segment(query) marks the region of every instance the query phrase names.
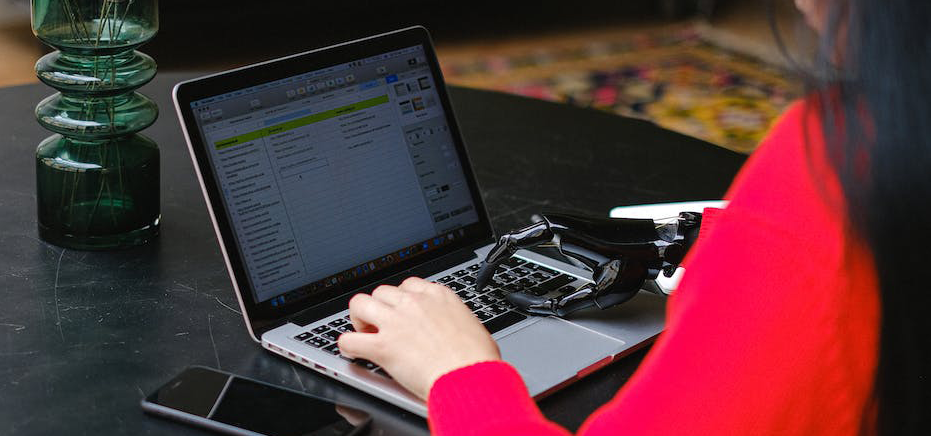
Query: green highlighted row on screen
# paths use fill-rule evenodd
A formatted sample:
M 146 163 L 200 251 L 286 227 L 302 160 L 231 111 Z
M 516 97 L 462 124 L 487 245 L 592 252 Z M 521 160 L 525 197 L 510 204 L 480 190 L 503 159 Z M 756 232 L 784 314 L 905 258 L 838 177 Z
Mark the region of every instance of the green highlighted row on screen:
M 325 111 L 292 120 L 226 139 L 214 143 L 216 149 L 219 150 L 247 143 L 261 138 L 329 119 L 362 110 L 389 102 L 388 95 L 381 96 Z

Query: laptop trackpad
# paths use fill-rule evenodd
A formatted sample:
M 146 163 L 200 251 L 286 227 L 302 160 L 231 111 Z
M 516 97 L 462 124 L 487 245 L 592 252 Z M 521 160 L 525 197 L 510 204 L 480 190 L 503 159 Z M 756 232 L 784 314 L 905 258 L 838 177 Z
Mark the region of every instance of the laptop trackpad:
M 575 376 L 579 371 L 606 357 L 620 352 L 625 346 L 623 341 L 599 334 L 557 318 L 544 318 L 503 338 L 497 340 L 504 360 L 512 364 L 522 376 L 532 397 L 556 385 Z

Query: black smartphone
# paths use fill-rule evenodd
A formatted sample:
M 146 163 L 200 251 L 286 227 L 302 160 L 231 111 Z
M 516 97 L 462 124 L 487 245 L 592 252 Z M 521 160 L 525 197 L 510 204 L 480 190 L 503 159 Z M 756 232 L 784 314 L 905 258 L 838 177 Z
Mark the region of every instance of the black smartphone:
M 264 436 L 352 436 L 364 434 L 371 420 L 367 413 L 337 404 L 332 401 L 205 367 L 191 366 L 156 391 L 142 400 L 141 405 L 145 412 L 233 435 Z

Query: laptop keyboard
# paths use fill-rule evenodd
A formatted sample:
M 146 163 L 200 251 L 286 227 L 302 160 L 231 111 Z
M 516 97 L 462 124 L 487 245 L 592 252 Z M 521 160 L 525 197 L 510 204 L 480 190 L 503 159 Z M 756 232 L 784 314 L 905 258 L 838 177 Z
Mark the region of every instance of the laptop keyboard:
M 527 316 L 517 311 L 504 297 L 509 293 L 523 291 L 539 296 L 555 291 L 565 292 L 572 289 L 569 284 L 575 281 L 575 277 L 561 273 L 546 267 L 517 258 L 511 258 L 498 267 L 495 276 L 485 287 L 480 294 L 475 292 L 474 284 L 480 265 L 476 264 L 454 272 L 436 281 L 450 288 L 460 297 L 491 334 L 498 332 L 527 318 Z M 322 323 L 308 325 L 309 330 L 294 336 L 294 339 L 350 361 L 371 371 L 390 378 L 385 371 L 372 362 L 361 359 L 350 359 L 341 355 L 336 341 L 341 333 L 354 331 L 348 315 Z

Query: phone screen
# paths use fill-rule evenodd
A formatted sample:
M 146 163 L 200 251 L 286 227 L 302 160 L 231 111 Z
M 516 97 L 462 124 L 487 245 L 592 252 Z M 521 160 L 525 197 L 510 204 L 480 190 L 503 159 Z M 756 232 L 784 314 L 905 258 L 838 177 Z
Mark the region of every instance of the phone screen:
M 356 428 L 336 411 L 334 403 L 239 377 L 199 367 L 191 367 L 147 398 L 149 402 L 192 415 L 270 436 L 332 436 L 349 434 Z

